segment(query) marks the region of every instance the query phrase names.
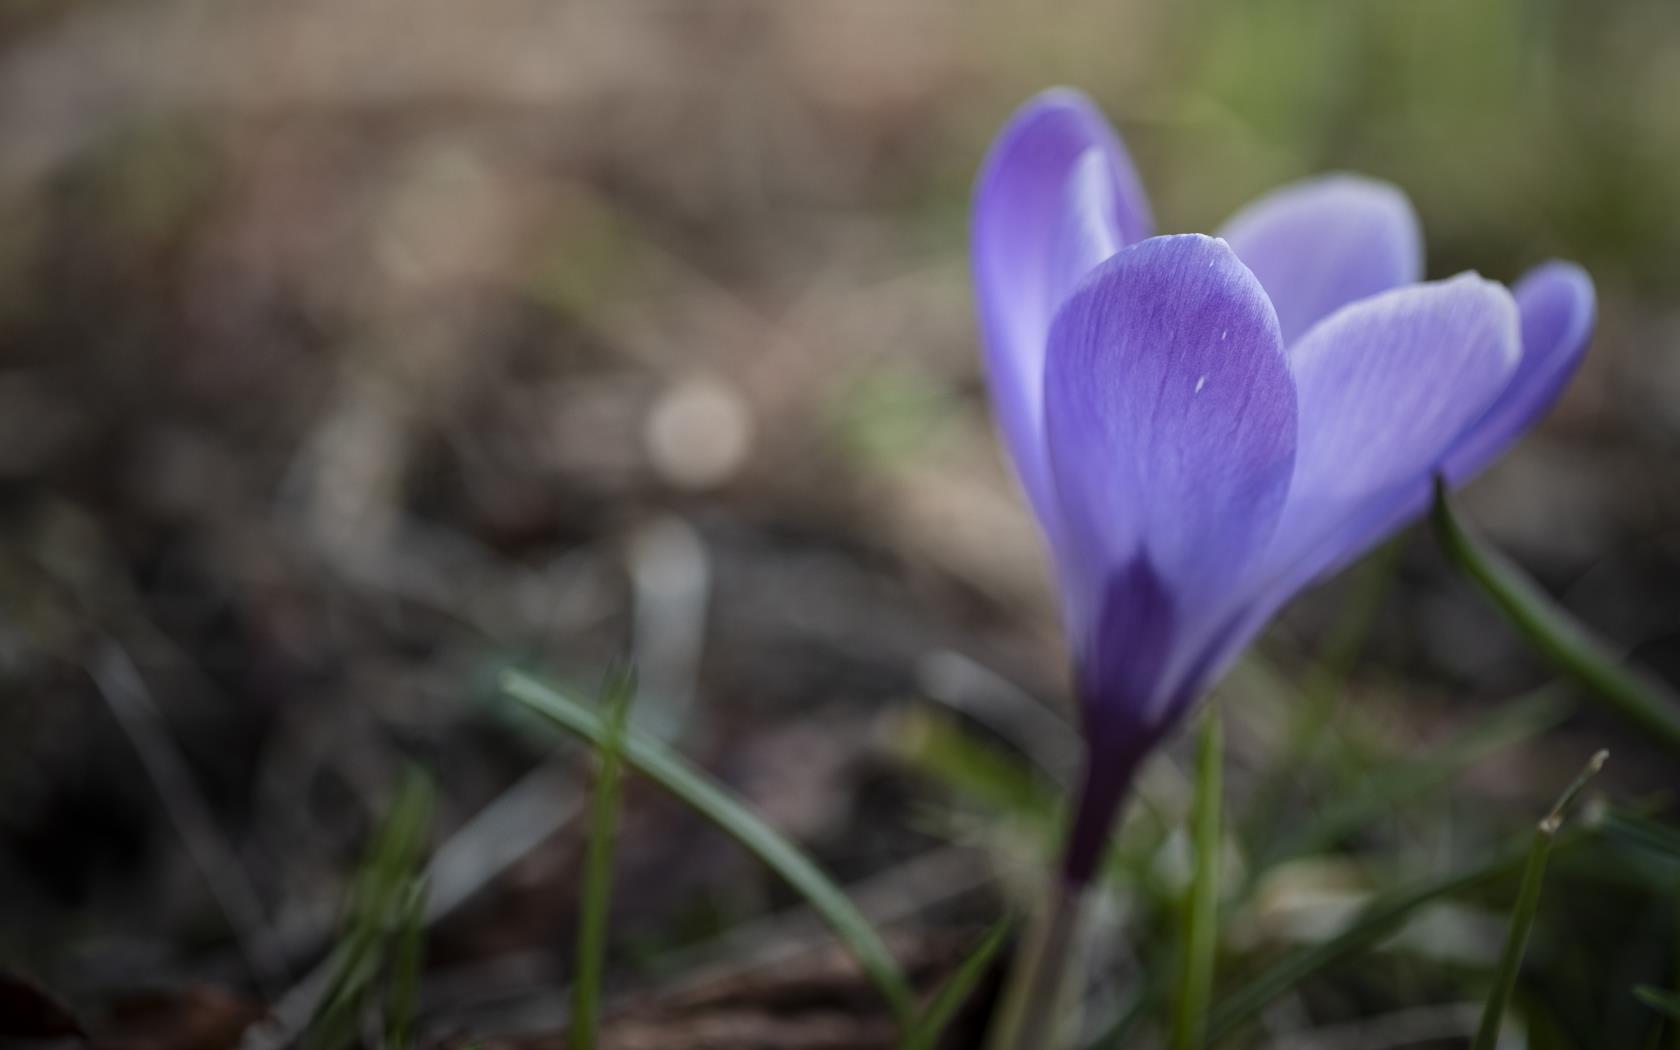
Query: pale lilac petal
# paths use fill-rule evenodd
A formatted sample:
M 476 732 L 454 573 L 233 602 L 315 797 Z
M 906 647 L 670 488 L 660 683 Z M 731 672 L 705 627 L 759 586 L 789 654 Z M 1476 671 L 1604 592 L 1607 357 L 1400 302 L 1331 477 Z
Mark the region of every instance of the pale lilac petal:
M 1227 223 L 1221 234 L 1258 278 L 1275 307 L 1286 346 L 1294 344 L 1311 326 L 1347 304 L 1420 280 L 1423 272 L 1423 242 L 1419 222 L 1407 198 L 1396 186 L 1364 177 L 1342 174 L 1304 180 L 1268 193 L 1237 213 Z
M 1437 469 L 1454 488 L 1465 483 L 1511 445 L 1554 401 L 1578 365 L 1589 341 L 1594 317 L 1594 295 L 1591 280 L 1582 269 L 1570 263 L 1552 262 L 1531 270 L 1512 290 L 1518 312 L 1521 352 L 1514 373 L 1488 407 L 1442 455 Z M 1425 514 L 1433 499 L 1433 472 L 1371 504 L 1338 528 L 1339 542 L 1326 544 L 1296 564 L 1281 585 L 1280 605 L 1301 588 L 1346 567 L 1378 543 Z M 1266 619 L 1275 611 L 1275 606 L 1262 610 Z
M 1060 224 L 1050 245 L 1048 290 L 1058 306 L 1096 266 L 1126 246 L 1117 213 L 1117 199 L 1113 191 L 1112 166 L 1101 149 L 1093 147 L 1084 152 L 1074 164 L 1064 187 Z
M 1058 313 L 1051 330 L 1045 377 L 1046 441 L 1060 531 L 1053 536 L 1080 667 L 1087 704 L 1144 707 L 1138 717 L 1163 716 L 1152 682 L 1212 625 L 1208 618 L 1232 596 L 1267 545 L 1286 496 L 1296 441 L 1295 393 L 1272 309 L 1257 281 L 1223 242 L 1197 235 L 1153 238 L 1123 250 L 1096 269 Z M 1151 623 L 1172 622 L 1171 639 L 1157 637 Z M 1133 668 L 1109 677 L 1100 668 Z M 1127 584 L 1138 579 L 1150 580 L 1150 588 Z
M 1551 406 L 1575 372 L 1587 348 L 1595 321 L 1596 305 L 1593 284 L 1586 272 L 1572 263 L 1553 261 L 1534 268 L 1512 288 L 1521 318 L 1522 358 L 1515 375 L 1487 413 L 1471 427 L 1445 460 L 1444 472 L 1450 483 L 1459 484 L 1469 480 L 1516 442 Z
M 1434 474 L 1459 435 L 1498 397 L 1518 365 L 1517 306 L 1503 287 L 1467 273 L 1451 280 L 1402 288 L 1349 307 L 1312 329 L 1290 353 L 1299 399 L 1300 432 L 1294 479 L 1270 548 L 1242 608 L 1223 625 L 1219 638 L 1172 684 L 1175 697 L 1193 697 L 1218 676 L 1279 609 L 1303 587 L 1364 553 L 1427 509 Z
M 1090 269 L 1123 246 L 1148 236 L 1153 225 L 1144 193 L 1123 145 L 1091 102 L 1079 92 L 1059 88 L 1036 97 L 1015 114 L 990 151 L 979 178 L 974 201 L 972 262 L 994 412 L 1028 499 L 1049 529 L 1050 502 L 1043 444 L 1042 395 L 1045 344 L 1053 314 Z
M 1291 566 L 1308 552 L 1327 563 L 1377 542 L 1370 522 L 1384 520 L 1384 508 L 1402 505 L 1428 482 L 1461 433 L 1485 412 L 1516 371 L 1520 354 L 1518 312 L 1511 295 L 1502 286 L 1469 273 L 1450 280 L 1398 289 L 1347 307 L 1310 330 L 1289 353 L 1299 395 L 1301 429 L 1294 480 L 1269 560 L 1274 569 Z

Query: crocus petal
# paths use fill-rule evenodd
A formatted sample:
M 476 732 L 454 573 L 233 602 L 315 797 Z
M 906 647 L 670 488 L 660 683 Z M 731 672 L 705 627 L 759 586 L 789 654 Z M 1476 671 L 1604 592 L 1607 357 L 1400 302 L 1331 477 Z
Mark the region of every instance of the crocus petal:
M 1106 577 L 1099 621 L 1092 630 L 1099 642 L 1082 653 L 1078 669 L 1084 731 L 1088 746 L 1082 784 L 1064 855 L 1064 874 L 1075 886 L 1087 883 L 1099 864 L 1113 820 L 1137 767 L 1171 725 L 1171 716 L 1151 714 L 1146 704 L 1126 704 L 1128 697 L 1150 697 L 1166 666 L 1177 630 L 1172 599 L 1145 557 L 1141 555 Z
M 1286 495 L 1296 444 L 1295 394 L 1274 313 L 1260 285 L 1224 242 L 1197 235 L 1152 238 L 1123 250 L 1097 268 L 1062 307 L 1051 328 L 1045 375 L 1046 442 L 1060 530 L 1053 537 L 1088 708 L 1125 709 L 1130 719 L 1144 723 L 1166 717 L 1157 687 L 1162 669 L 1212 625 L 1205 618 L 1227 600 L 1269 541 Z M 1129 665 L 1133 668 L 1113 680 L 1086 669 Z M 1171 621 L 1170 640 L 1148 626 Z
M 1580 363 L 1590 339 L 1596 312 L 1594 286 L 1585 271 L 1572 263 L 1553 261 L 1534 268 L 1512 288 L 1521 318 L 1522 358 L 1515 375 L 1485 415 L 1475 423 L 1449 454 L 1443 468 L 1449 483 L 1458 484 L 1467 481 L 1504 452 L 1550 408 Z
M 1418 219 L 1406 196 L 1394 185 L 1363 177 L 1343 174 L 1314 178 L 1279 188 L 1248 205 L 1229 220 L 1221 234 L 1263 285 L 1275 308 L 1286 345 L 1291 345 L 1314 324 L 1349 303 L 1420 280 L 1423 272 L 1423 241 Z
M 1300 434 L 1294 479 L 1272 543 L 1243 601 L 1204 649 L 1167 683 L 1175 697 L 1193 698 L 1217 677 L 1287 601 L 1312 581 L 1351 561 L 1428 509 L 1433 475 L 1455 441 L 1507 384 L 1519 361 L 1517 307 L 1504 288 L 1469 273 L 1450 280 L 1402 288 L 1346 308 L 1312 329 L 1290 353 L 1299 399 Z
M 1064 187 L 1060 225 L 1050 246 L 1048 290 L 1058 306 L 1095 267 L 1126 245 L 1116 211 L 1117 201 L 1112 189 L 1112 167 L 1101 149 L 1093 147 L 1085 151 L 1074 164 Z
M 1510 446 L 1550 406 L 1577 367 L 1589 341 L 1594 317 L 1593 285 L 1583 270 L 1572 264 L 1554 261 L 1536 268 L 1519 281 L 1512 292 L 1519 314 L 1521 354 L 1514 374 L 1490 405 L 1443 454 L 1439 470 L 1453 488 L 1467 482 Z M 1371 538 L 1334 545 L 1295 568 L 1290 593 L 1351 563 L 1377 542 L 1426 513 L 1434 497 L 1431 478 L 1413 484 L 1409 496 L 1382 501 L 1342 527 L 1346 536 Z
M 1043 522 L 1051 511 L 1042 434 L 1042 390 L 1046 336 L 1056 310 L 1090 269 L 1123 246 L 1148 236 L 1153 224 L 1141 185 L 1120 140 L 1085 95 L 1059 88 L 1034 98 L 1015 114 L 990 151 L 979 178 L 974 202 L 972 260 L 994 412 L 1027 496 Z
M 1293 586 L 1300 586 L 1303 558 L 1317 566 L 1338 562 L 1377 543 L 1395 508 L 1409 505 L 1429 485 L 1445 454 L 1509 383 L 1521 357 L 1517 306 L 1504 287 L 1469 273 L 1450 280 L 1401 288 L 1346 307 L 1310 330 L 1290 352 L 1300 403 L 1301 438 L 1289 498 L 1267 562 Z

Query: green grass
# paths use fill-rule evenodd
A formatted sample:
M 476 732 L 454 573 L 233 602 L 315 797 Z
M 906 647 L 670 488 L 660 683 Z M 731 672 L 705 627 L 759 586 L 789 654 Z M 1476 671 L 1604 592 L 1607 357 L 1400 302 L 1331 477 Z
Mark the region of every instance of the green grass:
M 606 938 L 612 883 L 612 865 L 622 784 L 623 741 L 635 688 L 634 676 L 627 670 L 610 671 L 601 697 L 607 723 L 598 747 L 599 763 L 596 778 L 584 872 L 579 929 L 571 1041 L 574 1050 L 593 1050 L 597 1041 Z
M 1102 1046 L 1154 1039 L 1177 1050 L 1242 1045 L 1260 1011 L 1310 984 L 1363 967 L 1362 958 L 1437 904 L 1453 899 L 1482 903 L 1489 889 L 1514 888 L 1503 949 L 1493 967 L 1477 1050 L 1494 1045 L 1539 914 L 1541 881 L 1555 854 L 1571 853 L 1570 877 L 1603 878 L 1611 849 L 1575 851 L 1585 841 L 1635 847 L 1660 864 L 1680 856 L 1680 832 L 1641 814 L 1616 810 L 1565 829 L 1560 818 L 1580 787 L 1574 784 L 1532 837 L 1489 852 L 1481 862 L 1408 880 L 1393 873 L 1412 869 L 1433 828 L 1456 812 L 1447 788 L 1474 766 L 1552 731 L 1574 712 L 1566 687 L 1558 683 L 1494 708 L 1426 749 L 1396 745 L 1363 728 L 1354 769 L 1322 753 L 1322 731 L 1306 724 L 1326 718 L 1368 629 L 1391 558 L 1372 568 L 1347 626 L 1304 688 L 1310 719 L 1292 718 L 1283 737 L 1290 762 L 1262 765 L 1228 816 L 1222 803 L 1221 731 L 1211 714 L 1199 735 L 1193 784 L 1173 786 L 1157 816 L 1161 833 L 1116 854 L 1104 892 L 1122 892 L 1131 909 L 1124 934 L 1140 954 L 1169 962 L 1142 966 Z M 610 703 L 604 715 L 518 671 L 504 674 L 504 691 L 601 750 L 602 772 L 590 857 L 599 858 L 615 753 L 730 834 L 803 895 L 857 957 L 902 1020 L 905 1050 L 932 1047 L 1006 942 L 1002 924 L 981 941 L 921 1011 L 913 1010 L 905 979 L 875 930 L 811 859 L 667 747 L 628 728 L 619 737 Z M 1462 528 L 1444 501 L 1435 518 L 1451 557 L 1487 590 L 1513 622 L 1569 676 L 1663 739 L 1669 693 L 1609 657 L 1607 649 Z M 912 732 L 899 735 L 905 762 L 989 811 L 1023 820 L 1033 830 L 1053 829 L 1059 805 L 1055 786 L 1008 748 L 983 742 L 954 720 L 917 713 Z M 1259 906 L 1254 895 L 1285 861 L 1343 865 L 1362 885 L 1385 885 L 1341 929 L 1279 953 L 1276 940 L 1229 941 L 1230 923 Z M 1175 825 L 1184 827 L 1193 859 L 1187 887 L 1163 879 L 1158 864 Z M 1473 809 L 1454 818 L 1469 842 L 1486 842 L 1503 822 Z M 604 913 L 606 870 L 591 860 L 585 915 Z M 586 972 L 593 952 L 580 941 L 580 1027 L 593 1024 L 581 988 L 600 988 Z M 1241 880 L 1221 893 L 1222 848 L 1230 845 Z M 1393 955 L 1379 969 L 1422 974 L 1415 956 Z M 1319 805 L 1280 820 L 1286 797 L 1321 798 Z M 1648 893 L 1660 879 L 1621 880 Z M 1537 1007 L 1531 1022 L 1539 1029 L 1548 1022 Z M 1226 824 L 1246 830 L 1225 842 Z
M 390 806 L 367 851 L 354 880 L 343 931 L 330 957 L 324 990 L 302 1034 L 301 1043 L 312 1050 L 340 1050 L 355 1045 L 364 1013 L 374 1005 L 381 976 L 396 958 L 386 1015 L 386 1044 L 396 1049 L 411 1045 L 423 924 L 425 889 L 420 871 L 434 806 L 434 788 L 429 777 L 414 766 L 404 771 Z
M 1608 757 L 1608 752 L 1599 751 L 1563 793 L 1551 810 L 1538 824 L 1532 840 L 1499 962 L 1492 991 L 1487 1001 L 1471 1050 L 1495 1050 L 1507 1005 L 1511 999 L 1536 915 L 1546 868 L 1553 844 L 1567 810 L 1589 779 L 1596 775 Z
M 692 767 L 670 749 L 630 728 L 624 733 L 624 761 L 715 824 L 800 893 L 856 957 L 901 1022 L 909 1024 L 914 1014 L 909 986 L 901 970 L 878 933 L 844 893 L 802 850 L 742 805 L 714 780 Z M 519 671 L 507 670 L 500 680 L 505 692 L 560 727 L 598 747 L 607 737 L 607 726 L 600 716 L 562 693 Z
M 1509 702 L 1474 720 L 1447 739 L 1366 774 L 1356 791 L 1330 800 L 1291 830 L 1281 830 L 1274 842 L 1254 845 L 1261 863 L 1256 873 L 1283 861 L 1333 850 L 1344 840 L 1367 829 L 1411 804 L 1447 786 L 1481 761 L 1503 753 L 1560 725 L 1574 710 L 1560 688 L 1546 687 Z
M 1640 1002 L 1672 1021 L 1680 1023 L 1680 993 L 1665 990 L 1650 986 L 1641 985 L 1634 988 L 1633 994 Z
M 1437 480 L 1434 521 L 1441 544 L 1451 560 L 1479 586 L 1530 644 L 1560 671 L 1601 702 L 1669 749 L 1680 753 L 1680 697 L 1664 683 L 1640 669 L 1625 665 L 1604 642 L 1600 641 L 1498 551 L 1478 539 L 1458 518 L 1444 484 Z
M 1016 925 L 1014 915 L 1006 914 L 982 938 L 941 986 L 915 1019 L 900 1045 L 900 1050 L 935 1050 L 943 1033 L 984 976 Z
M 427 882 L 422 876 L 409 879 L 399 910 L 398 926 L 392 938 L 392 956 L 389 998 L 386 1023 L 385 1050 L 410 1050 L 415 1044 L 415 1025 L 419 1004 L 419 981 L 423 958 Z
M 1426 906 L 1485 887 L 1520 872 L 1526 865 L 1529 846 L 1525 841 L 1503 849 L 1479 865 L 1457 872 L 1430 877 L 1382 894 L 1365 906 L 1347 928 L 1326 940 L 1287 955 L 1246 982 L 1214 1006 L 1210 1020 L 1209 1039 L 1217 1040 L 1253 1018 L 1259 1011 L 1309 979 L 1346 963 L 1386 939 Z M 1560 834 L 1553 851 L 1574 846 L 1589 835 L 1586 828 Z
M 1308 674 L 1305 683 L 1283 713 L 1288 723 L 1284 741 L 1253 791 L 1245 816 L 1245 839 L 1260 853 L 1279 838 L 1289 798 L 1299 784 L 1302 764 L 1315 758 L 1321 749 L 1347 682 L 1365 645 L 1397 570 L 1402 541 L 1391 541 L 1356 569 L 1357 581 L 1324 645 L 1323 654 Z
M 1218 711 L 1211 707 L 1205 712 L 1199 737 L 1195 796 L 1190 820 L 1195 853 L 1191 880 L 1186 890 L 1181 939 L 1181 972 L 1170 1045 L 1175 1050 L 1197 1050 L 1205 1044 L 1218 942 L 1222 828 L 1221 811 L 1223 745 Z

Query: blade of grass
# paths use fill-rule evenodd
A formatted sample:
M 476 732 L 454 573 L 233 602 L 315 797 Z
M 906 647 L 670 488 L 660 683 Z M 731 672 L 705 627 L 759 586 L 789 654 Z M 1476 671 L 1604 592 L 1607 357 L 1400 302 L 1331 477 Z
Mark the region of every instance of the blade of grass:
M 1475 581 L 1541 655 L 1588 692 L 1670 748 L 1680 751 L 1680 697 L 1668 686 L 1642 670 L 1628 666 L 1504 556 L 1470 532 L 1455 513 L 1444 485 L 1437 479 L 1434 520 L 1440 542 L 1450 559 Z
M 629 709 L 635 690 L 633 674 L 627 669 L 610 671 L 602 693 L 607 722 L 598 747 L 599 762 L 591 811 L 591 824 L 585 861 L 578 940 L 577 975 L 574 990 L 574 1014 L 569 1039 L 574 1050 L 593 1050 L 596 1044 L 608 913 L 610 903 L 614 844 L 621 792 L 623 743 Z
M 1015 925 L 1015 916 L 1006 915 L 993 926 L 942 985 L 918 1016 L 900 1045 L 901 1050 L 934 1050 L 941 1035 L 987 971 Z
M 1669 986 L 1665 993 L 1665 1001 L 1672 1009 L 1672 1022 L 1661 1025 L 1665 1032 L 1669 1050 L 1680 1050 L 1680 960 L 1671 960 L 1671 968 Z M 1680 914 L 1670 913 L 1671 930 L 1680 935 Z
M 623 754 L 626 762 L 718 826 L 800 893 L 856 957 L 901 1020 L 907 1021 L 913 1013 L 907 980 L 876 931 L 837 886 L 805 853 L 730 796 L 724 788 L 679 757 L 675 752 L 629 728 L 625 733 Z M 596 714 L 530 676 L 509 669 L 501 675 L 502 690 L 536 712 L 546 716 L 563 729 L 598 746 L 605 737 L 606 727 Z
M 1400 928 L 1416 911 L 1432 903 L 1481 888 L 1520 871 L 1527 860 L 1527 842 L 1505 848 L 1481 865 L 1466 871 L 1430 878 L 1385 894 L 1370 902 L 1340 934 L 1284 957 L 1217 1004 L 1211 1014 L 1208 1036 L 1214 1042 L 1258 1013 L 1261 1009 L 1309 978 L 1372 947 Z M 1560 833 L 1553 847 L 1554 854 L 1583 840 L 1593 829 L 1579 826 Z
M 1000 814 L 1026 816 L 1049 822 L 1060 808 L 1061 798 L 1046 779 L 1037 775 L 1025 761 L 994 744 L 964 730 L 956 719 L 932 710 L 908 712 L 892 735 L 893 745 L 905 762 L 947 787 Z
M 1655 854 L 1667 860 L 1680 862 L 1680 830 L 1637 813 L 1615 808 L 1605 815 L 1599 827 L 1608 838 Z
M 276 994 L 285 969 L 284 962 L 263 946 L 267 918 L 247 871 L 218 830 L 210 807 L 198 785 L 140 671 L 126 649 L 113 639 L 102 642 L 88 671 L 96 687 L 129 740 L 173 824 L 227 922 L 257 987 L 266 995 Z
M 1538 824 L 1533 837 L 1496 972 L 1494 985 L 1485 1005 L 1471 1050 L 1495 1050 L 1505 1012 L 1512 995 L 1538 907 L 1545 871 L 1552 847 L 1566 811 L 1585 785 L 1602 767 L 1609 753 L 1602 750 L 1592 756 L 1587 765 L 1563 793 L 1551 810 Z
M 394 940 L 390 998 L 387 1009 L 386 1038 L 386 1050 L 409 1050 L 414 1044 L 415 1018 L 417 1013 L 419 976 L 423 958 L 425 917 L 428 883 L 422 874 L 408 881 L 400 911 L 400 924 Z
M 1209 706 L 1199 735 L 1196 786 L 1191 817 L 1195 862 L 1183 909 L 1182 964 L 1171 1041 L 1174 1050 L 1197 1050 L 1205 1044 L 1217 946 L 1220 867 L 1222 742 L 1218 710 Z
M 1633 994 L 1640 1002 L 1673 1021 L 1680 1022 L 1680 993 L 1669 991 L 1652 986 L 1640 985 L 1633 988 Z
M 1281 837 L 1275 845 L 1258 844 L 1262 852 L 1253 877 L 1278 862 L 1328 849 L 1342 837 L 1366 827 L 1404 803 L 1444 786 L 1473 764 L 1555 727 L 1568 717 L 1573 708 L 1558 688 L 1549 686 L 1508 704 L 1480 719 L 1439 747 L 1430 749 L 1423 757 L 1374 774 L 1365 789 L 1344 800 L 1331 803 L 1291 834 Z
M 1045 887 L 1045 900 L 1025 936 L 1017 947 L 999 1000 L 991 1013 L 984 1045 L 990 1050 L 1035 1050 L 1056 1045 L 1059 1034 L 1069 1026 L 1070 1011 L 1078 1009 L 1068 992 L 1079 985 L 1083 960 L 1076 948 L 1086 903 L 1087 888 L 1053 876 Z
M 428 777 L 415 767 L 408 767 L 400 781 L 392 803 L 373 840 L 353 882 L 344 933 L 332 953 L 323 992 L 303 1032 L 301 1043 L 316 1050 L 341 1050 L 354 1044 L 360 1015 L 386 959 L 390 933 L 400 925 L 408 891 L 419 867 L 433 806 L 433 787 Z
M 1642 984 L 1633 987 L 1634 998 L 1659 1016 L 1645 1045 L 1655 1050 L 1680 1048 L 1680 989 L 1671 986 L 1667 989 Z

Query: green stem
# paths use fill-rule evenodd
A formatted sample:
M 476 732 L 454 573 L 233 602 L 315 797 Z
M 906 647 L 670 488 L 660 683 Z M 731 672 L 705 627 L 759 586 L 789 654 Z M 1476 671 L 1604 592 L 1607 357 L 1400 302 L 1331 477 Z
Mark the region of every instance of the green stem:
M 423 875 L 412 879 L 405 889 L 400 909 L 400 923 L 393 941 L 393 956 L 386 1050 L 411 1050 L 414 1045 L 415 1018 L 418 1006 L 420 972 L 423 961 L 427 883 Z
M 1605 644 L 1592 635 L 1501 554 L 1469 532 L 1455 514 L 1445 487 L 1437 480 L 1434 521 L 1443 549 L 1482 589 L 1537 651 L 1576 683 L 1671 749 L 1680 750 L 1680 698 L 1665 684 L 1639 669 L 1624 665 Z
M 1064 1015 L 1061 1008 L 1084 898 L 1084 890 L 1059 877 L 1052 882 L 1046 904 L 1015 961 L 996 1021 L 992 1024 L 987 1044 L 990 1050 L 1046 1050 L 1054 1045 L 1056 1021 Z
M 623 760 L 712 822 L 799 892 L 849 949 L 882 992 L 898 1018 L 907 1025 L 914 1019 L 914 1004 L 904 975 L 875 929 L 831 879 L 799 848 L 737 801 L 720 784 L 693 767 L 666 746 L 630 728 L 624 733 Z M 598 715 L 552 688 L 518 671 L 508 670 L 501 675 L 501 686 L 507 693 L 569 732 L 599 746 L 607 731 Z
M 586 848 L 578 940 L 577 974 L 570 1039 L 573 1050 L 593 1050 L 597 1042 L 608 914 L 610 905 L 614 843 L 622 785 L 623 743 L 629 707 L 634 693 L 633 677 L 627 672 L 611 672 L 603 692 L 606 708 L 606 727 L 599 745 L 599 764 L 592 807 L 590 833 Z
M 946 1028 L 990 969 L 993 959 L 1006 942 L 1015 924 L 1013 915 L 1007 914 L 994 925 L 943 984 L 924 1008 L 901 1042 L 898 1050 L 935 1050 Z
M 1217 711 L 1210 708 L 1205 716 L 1198 746 L 1197 784 L 1191 825 L 1196 860 L 1186 895 L 1183 937 L 1183 963 L 1171 1043 L 1172 1050 L 1196 1050 L 1205 1045 L 1217 946 L 1217 919 L 1220 881 L 1221 791 L 1222 738 Z
M 1531 845 L 1496 974 L 1494 986 L 1487 999 L 1471 1050 L 1495 1050 L 1506 1007 L 1511 997 L 1538 905 L 1542 883 L 1554 835 L 1542 824 L 1537 830 Z
M 1539 822 L 1532 840 L 1495 978 L 1494 986 L 1488 998 L 1471 1050 L 1495 1050 L 1504 1014 L 1512 996 L 1538 906 L 1547 863 L 1565 811 L 1592 776 L 1600 770 L 1608 757 L 1608 752 L 1599 751 L 1564 792 L 1547 816 Z

